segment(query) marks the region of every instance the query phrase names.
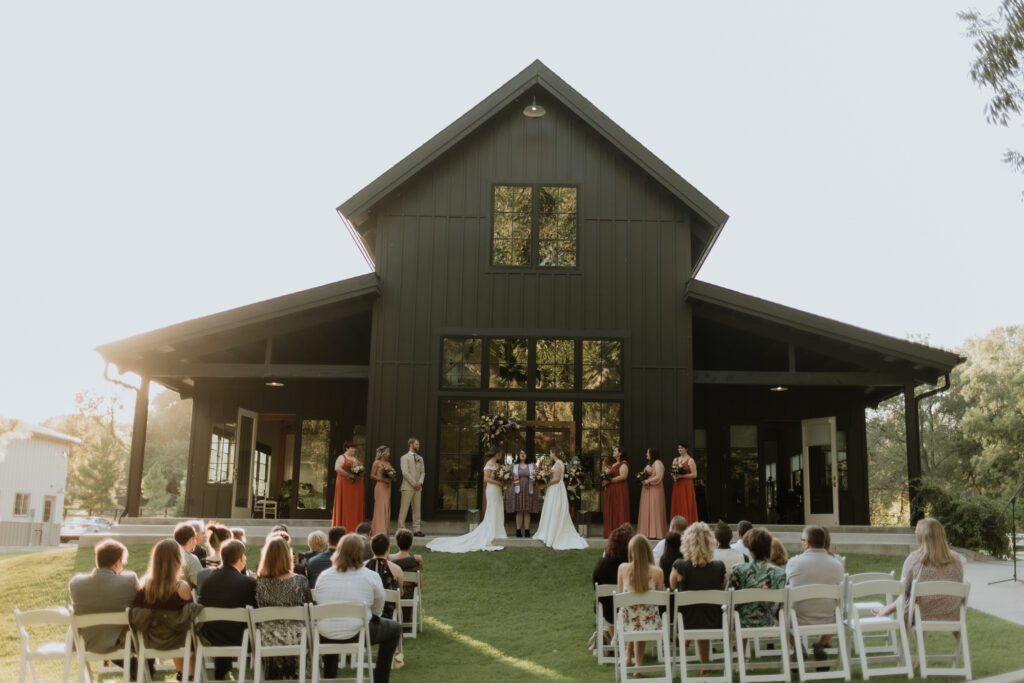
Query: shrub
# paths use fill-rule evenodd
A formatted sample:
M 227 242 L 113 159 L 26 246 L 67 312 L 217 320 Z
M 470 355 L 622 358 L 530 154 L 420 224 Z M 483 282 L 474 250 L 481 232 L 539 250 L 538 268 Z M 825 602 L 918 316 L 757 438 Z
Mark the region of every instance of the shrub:
M 1009 557 L 1009 519 L 1002 512 L 1002 505 L 978 494 L 948 492 L 934 482 L 922 479 L 919 494 L 929 513 L 943 524 L 950 544 L 956 546 L 988 553 L 995 557 Z

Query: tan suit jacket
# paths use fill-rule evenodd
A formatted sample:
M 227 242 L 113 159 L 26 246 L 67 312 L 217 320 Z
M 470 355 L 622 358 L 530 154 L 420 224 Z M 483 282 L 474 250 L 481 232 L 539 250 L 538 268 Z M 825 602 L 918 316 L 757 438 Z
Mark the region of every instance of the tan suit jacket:
M 423 484 L 425 479 L 425 467 L 423 457 L 410 451 L 403 455 L 400 460 L 400 466 L 403 477 L 401 489 L 412 491 L 414 490 L 413 483 Z

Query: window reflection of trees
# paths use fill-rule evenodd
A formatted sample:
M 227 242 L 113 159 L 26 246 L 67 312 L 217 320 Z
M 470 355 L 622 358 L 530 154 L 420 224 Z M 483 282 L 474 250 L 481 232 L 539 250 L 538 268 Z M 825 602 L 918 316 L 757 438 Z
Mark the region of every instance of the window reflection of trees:
M 504 266 L 576 267 L 577 263 L 577 234 L 578 230 L 577 187 L 567 186 L 496 185 L 493 190 L 492 265 Z
M 518 389 L 526 389 L 528 380 L 528 366 L 529 344 L 527 339 L 515 338 L 506 339 L 490 339 L 488 343 L 489 357 L 489 388 Z
M 571 389 L 575 387 L 575 345 L 571 339 L 537 339 L 536 344 L 536 389 Z
M 476 508 L 479 484 L 480 446 L 475 427 L 480 417 L 480 402 L 473 400 L 442 400 L 440 414 L 440 435 L 438 505 L 441 509 L 455 510 Z
M 298 504 L 300 509 L 325 509 L 328 466 L 333 467 L 333 462 L 330 456 L 330 440 L 331 422 L 327 420 L 302 420 L 301 437 Z
M 443 352 L 442 387 L 466 387 L 475 388 L 481 386 L 481 368 L 482 340 L 478 338 L 443 338 Z
M 621 420 L 622 404 L 617 402 L 582 402 L 581 464 L 584 474 L 582 509 L 596 511 L 601 509 L 601 491 L 600 478 L 601 470 L 612 451 L 621 442 Z
M 620 390 L 622 385 L 622 341 L 610 340 L 583 340 L 582 345 L 582 388 L 592 390 Z

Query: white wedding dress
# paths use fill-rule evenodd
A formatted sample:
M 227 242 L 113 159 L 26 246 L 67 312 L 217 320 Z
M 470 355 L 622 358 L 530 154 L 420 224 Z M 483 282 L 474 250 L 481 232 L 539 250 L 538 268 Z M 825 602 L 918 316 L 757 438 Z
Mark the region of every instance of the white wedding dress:
M 570 516 L 567 494 L 564 484 L 564 465 L 561 461 L 557 461 L 552 472 L 552 478 L 558 476 L 558 483 L 550 484 L 546 489 L 540 519 L 534 538 L 541 541 L 547 546 L 556 550 L 565 550 L 584 549 L 588 547 L 587 541 L 578 534 Z
M 502 496 L 502 486 L 489 483 L 485 485 L 486 511 L 483 521 L 472 531 L 462 536 L 437 538 L 429 542 L 426 547 L 434 551 L 450 553 L 465 553 L 477 551 L 494 551 L 501 550 L 502 546 L 491 545 L 492 540 L 508 538 L 504 526 L 504 502 Z M 484 470 L 489 471 L 497 470 L 497 465 L 485 465 Z

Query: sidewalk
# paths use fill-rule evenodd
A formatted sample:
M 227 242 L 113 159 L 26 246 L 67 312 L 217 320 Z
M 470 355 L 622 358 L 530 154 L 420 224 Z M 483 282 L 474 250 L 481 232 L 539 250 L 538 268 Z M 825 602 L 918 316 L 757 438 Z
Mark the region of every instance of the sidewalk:
M 993 585 L 988 585 L 992 582 L 1013 578 L 1013 564 L 1010 560 L 972 559 L 965 564 L 965 580 L 971 583 L 971 589 L 968 601 L 969 606 L 1019 625 L 1024 625 L 1024 582 L 1007 581 Z M 1024 581 L 1024 560 L 1018 560 L 1018 578 Z M 1024 680 L 1023 676 L 1015 680 Z

